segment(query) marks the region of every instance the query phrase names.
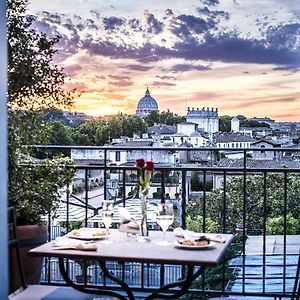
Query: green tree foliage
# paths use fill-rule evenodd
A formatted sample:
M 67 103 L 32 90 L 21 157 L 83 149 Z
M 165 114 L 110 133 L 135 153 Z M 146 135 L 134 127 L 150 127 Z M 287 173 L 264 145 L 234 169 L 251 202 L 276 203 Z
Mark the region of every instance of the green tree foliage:
M 251 120 L 247 120 L 247 119 L 243 121 L 240 124 L 240 126 L 245 127 L 268 127 L 269 129 L 270 125 L 264 122 L 260 122 Z
M 267 234 L 274 235 L 283 235 L 284 233 L 284 228 L 285 220 L 284 216 L 279 216 L 281 217 L 270 218 L 268 219 L 267 224 Z M 286 234 L 292 235 L 296 234 L 299 228 L 299 221 L 290 214 L 289 213 L 286 217 Z
M 72 145 L 73 143 L 73 128 L 66 126 L 59 122 L 50 122 L 49 125 L 49 132 L 47 144 L 54 145 Z
M 111 142 L 112 139 L 119 138 L 122 136 L 132 137 L 134 133 L 142 134 L 147 131 L 147 125 L 140 119 L 133 116 L 125 116 L 120 114 L 111 118 L 111 119 L 107 121 L 101 120 L 95 120 L 86 122 L 74 129 L 73 133 L 73 140 L 74 144 L 79 145 L 104 145 Z
M 187 229 L 188 229 L 195 232 L 203 232 L 203 218 L 201 215 L 195 216 L 193 219 L 190 214 L 187 217 L 186 223 L 187 221 Z M 217 232 L 218 228 L 218 225 L 212 219 L 208 218 L 206 220 L 205 232 Z
M 168 111 L 160 113 L 156 112 L 158 111 L 153 111 L 147 116 L 144 119 L 148 126 L 153 126 L 155 122 L 156 123 L 158 124 L 175 125 L 185 121 L 185 117 L 181 116 L 178 115 L 173 113 L 168 110 Z
M 59 165 L 60 161 L 44 161 L 45 168 L 30 169 L 26 172 L 20 162 L 24 162 L 24 153 L 29 157 L 33 153 L 32 148 L 21 147 L 25 145 L 46 142 L 50 129 L 43 120 L 43 110 L 49 108 L 63 108 L 72 106 L 74 91 L 65 92 L 63 88 L 65 75 L 59 67 L 52 63 L 55 52 L 54 46 L 58 41 L 59 37 L 49 38 L 31 27 L 34 18 L 26 16 L 27 0 L 7 0 L 8 52 L 8 98 L 9 120 L 9 197 L 10 205 L 15 205 L 18 213 L 18 219 L 23 223 L 31 223 L 39 220 L 41 214 L 52 210 L 55 206 L 54 200 L 58 198 L 58 191 L 70 178 L 68 171 L 65 175 Z
M 23 164 L 17 164 L 17 173 L 18 177 L 13 186 L 10 187 L 10 197 L 9 201 L 11 206 L 15 206 L 18 219 L 18 225 L 36 224 L 42 222 L 44 216 L 50 212 L 54 216 L 60 201 L 53 201 L 60 199 L 61 194 L 60 193 L 62 188 L 66 186 L 72 179 L 76 171 L 72 167 L 72 161 L 68 158 L 60 158 L 56 159 L 39 161 L 30 159 L 22 159 L 18 160 Z
M 227 179 L 226 186 L 226 215 L 224 211 L 224 191 L 223 187 L 214 190 L 210 193 L 206 195 L 206 212 L 208 217 L 217 222 L 219 226 L 219 230 L 222 230 L 223 219 L 225 214 L 226 222 L 226 228 L 230 229 L 234 229 L 237 223 L 243 223 L 244 211 L 244 193 L 243 176 L 238 176 Z M 262 175 L 247 175 L 246 180 L 246 197 L 245 205 L 246 227 L 250 230 L 256 229 L 263 230 L 264 195 L 264 179 Z M 276 218 L 284 215 L 284 175 L 280 173 L 268 173 L 266 180 L 266 200 L 265 211 L 268 218 Z M 287 174 L 287 210 L 293 218 L 299 220 L 300 212 L 299 202 L 300 200 L 300 176 L 293 174 Z M 199 197 L 197 204 L 193 206 L 192 210 L 194 214 L 201 214 L 203 207 L 203 197 Z
M 223 115 L 225 116 L 220 116 L 219 121 L 219 131 L 224 132 L 230 132 L 231 130 L 231 121 L 232 117 L 227 115 Z

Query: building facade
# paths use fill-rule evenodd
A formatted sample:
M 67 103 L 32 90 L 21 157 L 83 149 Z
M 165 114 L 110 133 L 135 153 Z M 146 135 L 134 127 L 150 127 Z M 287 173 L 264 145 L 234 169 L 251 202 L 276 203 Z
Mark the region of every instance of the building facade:
M 211 108 L 206 108 L 205 110 L 204 106 L 202 109 L 196 108 L 196 109 L 188 107 L 186 118 L 186 121 L 189 122 L 198 124 L 198 128 L 202 128 L 203 130 L 204 131 L 210 134 L 214 133 L 219 131 L 219 122 L 218 109 Z

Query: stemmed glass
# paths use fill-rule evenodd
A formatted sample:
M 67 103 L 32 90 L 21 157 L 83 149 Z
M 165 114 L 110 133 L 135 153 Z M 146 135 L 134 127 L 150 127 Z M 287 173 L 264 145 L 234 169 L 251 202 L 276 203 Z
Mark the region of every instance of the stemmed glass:
M 172 225 L 172 224 L 174 220 L 174 215 L 173 204 L 169 203 L 162 203 L 158 205 L 157 209 L 157 213 L 156 220 L 157 224 L 161 227 L 162 231 L 163 231 L 164 237 L 163 241 L 158 242 L 158 244 L 163 245 L 167 245 L 171 244 L 166 240 L 166 232 L 170 225 Z
M 111 200 L 103 200 L 102 203 L 102 222 L 103 222 L 105 227 L 107 231 L 108 234 L 109 232 L 109 227 L 111 226 L 113 219 L 113 212 L 114 208 L 113 205 L 113 201 Z M 105 243 L 112 243 L 112 241 L 105 241 Z

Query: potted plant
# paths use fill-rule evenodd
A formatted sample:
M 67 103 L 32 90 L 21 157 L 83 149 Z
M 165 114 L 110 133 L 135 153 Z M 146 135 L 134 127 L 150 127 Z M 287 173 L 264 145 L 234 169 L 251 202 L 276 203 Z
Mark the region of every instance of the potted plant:
M 28 256 L 28 251 L 32 248 L 41 244 L 48 240 L 48 227 L 46 223 L 49 214 L 55 217 L 55 212 L 60 202 L 62 190 L 72 179 L 74 175 L 74 168 L 69 168 L 72 164 L 72 160 L 68 158 L 60 158 L 41 160 L 30 158 L 25 158 L 21 156 L 16 161 L 14 170 L 10 172 L 10 176 L 15 175 L 17 180 L 10 178 L 9 187 L 9 206 L 14 206 L 16 210 L 17 225 L 17 233 L 20 245 L 20 251 L 25 280 L 27 284 L 39 283 L 42 265 L 42 258 Z M 11 292 L 19 288 L 21 284 L 20 280 L 13 275 L 18 273 L 14 271 L 16 266 L 14 253 L 10 258 L 11 275 L 10 288 Z

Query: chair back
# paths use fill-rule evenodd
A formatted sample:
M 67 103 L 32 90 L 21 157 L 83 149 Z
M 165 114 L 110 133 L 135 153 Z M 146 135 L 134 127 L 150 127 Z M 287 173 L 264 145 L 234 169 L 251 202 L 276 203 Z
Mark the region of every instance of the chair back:
M 25 290 L 26 286 L 24 276 L 20 254 L 20 249 L 18 236 L 17 235 L 16 212 L 14 207 L 9 207 L 8 210 L 8 242 L 10 257 L 10 264 L 11 266 L 13 261 L 14 263 L 14 270 L 20 274 L 10 274 L 10 278 L 12 278 L 12 280 L 20 280 L 21 285 Z M 15 278 L 15 276 L 18 276 L 18 279 Z M 12 269 L 13 268 L 10 268 L 10 273 Z
M 300 298 L 300 282 L 299 278 L 300 272 L 300 252 L 299 250 L 298 262 L 295 276 L 295 280 L 294 285 L 293 292 L 291 300 L 299 300 Z

